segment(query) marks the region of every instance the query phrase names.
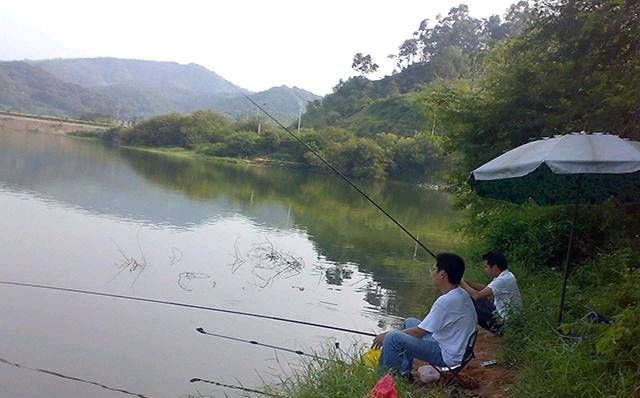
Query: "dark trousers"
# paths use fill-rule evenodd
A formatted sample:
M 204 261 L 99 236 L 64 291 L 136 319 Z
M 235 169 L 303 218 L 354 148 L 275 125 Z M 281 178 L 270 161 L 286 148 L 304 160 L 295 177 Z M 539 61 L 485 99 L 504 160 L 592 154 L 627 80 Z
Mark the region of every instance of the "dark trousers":
M 492 301 L 486 298 L 478 300 L 474 300 L 474 305 L 478 318 L 478 324 L 485 329 L 493 333 L 498 333 L 503 323 L 501 318 L 497 314 L 496 309 Z

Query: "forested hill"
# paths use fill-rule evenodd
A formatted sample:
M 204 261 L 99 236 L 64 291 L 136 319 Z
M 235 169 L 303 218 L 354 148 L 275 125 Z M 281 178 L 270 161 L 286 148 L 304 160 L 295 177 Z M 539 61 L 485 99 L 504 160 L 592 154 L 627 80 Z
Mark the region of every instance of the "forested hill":
M 86 87 L 96 88 L 114 86 L 127 86 L 132 88 L 161 89 L 168 91 L 188 92 L 203 95 L 235 94 L 239 91 L 246 93 L 250 92 L 224 79 L 214 72 L 194 63 L 184 65 L 173 62 L 164 62 L 114 58 L 79 58 L 75 59 L 52 59 L 27 62 L 40 67 L 63 81 L 80 85 Z
M 422 22 L 413 36 L 400 44 L 397 54 L 391 55 L 397 62 L 397 71 L 379 80 L 369 80 L 365 75 L 376 70 L 377 66 L 370 57 L 354 57 L 353 68 L 363 74 L 337 83 L 333 93 L 311 104 L 304 118 L 304 125 L 311 127 L 333 126 L 345 128 L 361 136 L 372 136 L 378 133 L 392 133 L 402 136 L 410 136 L 433 127 L 433 117 L 415 95 L 423 86 L 438 79 L 452 80 L 470 78 L 476 74 L 486 53 L 500 42 L 519 33 L 534 20 L 534 11 L 526 1 L 520 1 L 509 8 L 503 17 L 495 15 L 485 19 L 473 18 L 464 4 L 451 9 L 447 16 L 438 18 L 433 25 L 427 19 Z
M 7 110 L 79 117 L 84 115 L 93 116 L 101 115 L 112 118 L 137 118 L 169 113 L 188 113 L 198 110 L 213 110 L 231 117 L 250 114 L 251 105 L 242 95 L 248 95 L 288 123 L 297 118 L 300 108 L 306 109 L 306 102 L 320 97 L 297 88 L 278 87 L 255 94 L 222 78 L 214 72 L 195 64 L 182 65 L 177 63 L 109 58 L 85 58 L 81 59 L 55 59 L 14 63 L 0 62 L 0 68 L 3 74 L 1 108 Z
M 288 124 L 296 120 L 300 111 L 304 112 L 309 102 L 320 99 L 321 97 L 310 92 L 297 87 L 277 86 L 261 92 L 255 93 L 250 95 L 251 99 L 257 103 L 281 122 Z M 234 116 L 256 116 L 256 109 L 246 98 L 237 96 L 232 98 L 220 98 L 213 101 L 211 106 L 216 112 Z
M 117 109 L 117 102 L 107 97 L 94 91 L 75 84 L 64 82 L 42 69 L 21 61 L 12 62 L 0 62 L 0 110 L 42 114 L 57 116 L 66 116 L 81 117 L 97 113 L 105 115 L 113 115 Z

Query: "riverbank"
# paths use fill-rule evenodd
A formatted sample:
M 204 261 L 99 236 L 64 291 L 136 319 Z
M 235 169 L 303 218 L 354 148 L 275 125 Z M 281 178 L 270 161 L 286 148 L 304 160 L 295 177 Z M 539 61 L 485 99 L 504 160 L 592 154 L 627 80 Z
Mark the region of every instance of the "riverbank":
M 159 154 L 178 158 L 200 160 L 225 164 L 234 164 L 252 167 L 266 167 L 273 166 L 288 169 L 299 170 L 316 174 L 330 174 L 332 172 L 322 164 L 315 165 L 287 160 L 269 158 L 263 157 L 245 158 L 210 155 L 203 152 L 182 147 L 156 147 L 133 145 L 120 145 L 120 147 L 132 150 Z M 423 189 L 438 191 L 449 191 L 451 187 L 443 182 L 420 182 L 389 179 L 385 179 L 384 183 L 406 183 L 411 184 Z M 84 139 L 102 141 L 100 132 L 75 131 L 67 135 L 77 139 Z
M 94 132 L 99 131 L 104 131 L 112 126 L 70 119 L 66 119 L 43 116 L 13 113 L 7 112 L 0 112 L 0 129 L 4 131 L 42 132 L 60 135 L 65 135 L 82 130 Z
M 416 381 L 409 383 L 403 378 L 395 378 L 395 385 L 401 398 L 439 398 L 450 397 L 453 389 L 459 397 L 499 398 L 512 396 L 509 388 L 516 371 L 500 362 L 490 367 L 482 367 L 481 362 L 497 358 L 500 354 L 502 342 L 499 336 L 480 330 L 475 349 L 475 357 L 460 374 L 460 378 L 450 388 L 443 385 L 444 380 L 431 384 L 424 384 L 417 379 L 417 369 L 425 363 L 418 360 L 414 361 L 414 375 Z M 368 368 L 355 357 L 343 362 L 312 361 L 306 363 L 301 372 L 287 380 L 283 380 L 283 386 L 268 390 L 290 398 L 333 397 L 363 397 L 367 395 L 380 377 L 378 370 Z M 334 352 L 328 357 L 344 360 L 341 356 Z
M 494 335 L 481 329 L 475 349 L 476 358 L 461 372 L 462 381 L 453 387 L 459 396 L 480 397 L 587 397 L 603 396 L 624 398 L 638 397 L 640 393 L 640 371 L 636 338 L 638 334 L 638 308 L 628 303 L 638 302 L 640 273 L 638 269 L 628 271 L 623 282 L 613 291 L 610 282 L 597 286 L 592 282 L 587 290 L 578 288 L 585 277 L 604 265 L 604 262 L 583 264 L 584 272 L 568 288 L 572 309 L 567 313 L 561 331 L 555 327 L 562 280 L 556 271 L 539 273 L 530 272 L 524 264 L 513 264 L 510 268 L 518 280 L 524 304 L 522 313 L 510 320 L 503 336 Z M 296 378 L 293 385 L 287 388 L 287 397 L 299 398 L 317 396 L 361 397 L 366 395 L 377 379 L 377 373 L 369 374 L 362 370 L 350 371 L 334 365 L 314 368 L 312 373 Z M 402 397 L 415 397 L 430 398 L 450 396 L 451 391 L 440 384 L 426 386 L 421 384 L 409 385 L 402 379 L 395 379 Z M 583 317 L 590 310 L 597 310 L 608 322 L 598 323 Z M 470 280 L 481 275 L 479 267 L 470 262 L 468 272 Z M 497 364 L 487 368 L 481 367 L 481 361 L 496 359 Z M 614 253 L 613 257 L 618 261 L 624 261 L 624 253 Z M 414 369 L 422 363 L 415 361 Z M 315 388 L 316 396 L 309 393 Z M 627 308 L 620 312 L 620 305 Z

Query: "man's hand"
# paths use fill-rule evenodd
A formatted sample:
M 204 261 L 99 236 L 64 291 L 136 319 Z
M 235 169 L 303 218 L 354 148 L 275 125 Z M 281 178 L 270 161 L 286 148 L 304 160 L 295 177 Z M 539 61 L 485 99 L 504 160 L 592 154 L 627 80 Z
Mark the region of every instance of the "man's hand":
M 383 343 L 384 339 L 388 332 L 384 332 L 379 334 L 373 340 L 372 348 L 377 349 L 381 348 Z

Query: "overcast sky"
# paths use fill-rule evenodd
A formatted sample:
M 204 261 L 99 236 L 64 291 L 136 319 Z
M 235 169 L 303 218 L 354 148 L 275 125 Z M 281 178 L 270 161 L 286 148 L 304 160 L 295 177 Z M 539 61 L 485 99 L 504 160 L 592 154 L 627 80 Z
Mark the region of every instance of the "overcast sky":
M 461 1 L 438 0 L 434 1 L 403 0 L 389 1 L 334 0 L 310 1 L 299 0 L 167 1 L 117 0 L 103 1 L 81 0 L 0 0 L 0 59 L 7 60 L 106 56 L 200 64 L 238 85 L 254 91 L 260 91 L 276 85 L 296 86 L 321 94 L 329 93 L 338 80 L 355 74 L 350 67 L 355 52 L 369 53 L 381 67 L 380 77 L 393 71 L 393 62 L 385 57 L 397 51 L 397 47 L 416 30 L 421 20 L 447 14 L 451 7 L 459 5 Z M 471 15 L 482 18 L 496 13 L 502 16 L 513 0 L 468 0 Z

